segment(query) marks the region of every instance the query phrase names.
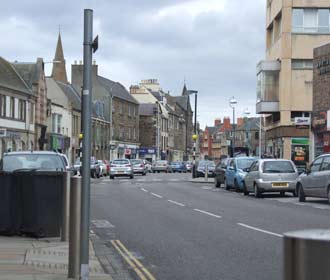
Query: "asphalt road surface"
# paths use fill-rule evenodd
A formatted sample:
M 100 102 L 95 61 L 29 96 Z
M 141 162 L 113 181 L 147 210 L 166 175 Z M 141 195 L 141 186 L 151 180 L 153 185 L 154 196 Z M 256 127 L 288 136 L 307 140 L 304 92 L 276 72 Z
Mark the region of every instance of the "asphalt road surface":
M 282 274 L 283 262 L 282 233 L 294 230 L 330 227 L 330 207 L 325 200 L 311 199 L 305 203 L 300 203 L 289 194 L 285 197 L 270 194 L 259 200 L 252 196 L 246 197 L 241 194 L 214 188 L 214 184 L 189 182 L 191 174 L 149 174 L 145 176 L 137 176 L 132 180 L 124 178 L 112 180 L 103 178 L 92 181 L 92 217 L 93 231 L 108 247 L 111 272 L 114 279 L 171 280 L 250 280 L 276 280 L 283 279 Z

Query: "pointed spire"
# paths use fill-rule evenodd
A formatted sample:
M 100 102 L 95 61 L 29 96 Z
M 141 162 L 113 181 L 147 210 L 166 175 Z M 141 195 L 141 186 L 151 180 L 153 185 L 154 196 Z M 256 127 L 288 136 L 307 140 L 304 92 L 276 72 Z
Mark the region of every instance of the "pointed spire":
M 59 30 L 58 38 L 55 55 L 53 63 L 52 76 L 53 79 L 64 83 L 68 83 L 65 65 L 65 61 L 64 56 L 62 44 L 60 31 Z
M 184 85 L 182 93 L 182 97 L 183 96 L 187 95 L 187 89 L 186 84 L 184 79 Z

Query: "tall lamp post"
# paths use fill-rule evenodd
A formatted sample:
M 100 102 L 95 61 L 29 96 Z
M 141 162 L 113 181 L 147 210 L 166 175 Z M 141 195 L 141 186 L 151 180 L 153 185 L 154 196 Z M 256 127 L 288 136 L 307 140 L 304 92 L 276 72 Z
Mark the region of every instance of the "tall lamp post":
M 196 176 L 196 143 L 198 138 L 197 131 L 197 95 L 198 91 L 196 90 L 187 90 L 187 92 L 190 96 L 190 94 L 195 94 L 195 99 L 194 122 L 194 133 L 193 138 L 192 136 L 194 142 L 193 143 L 193 160 L 192 177 L 195 178 Z
M 232 157 L 234 157 L 235 151 L 235 134 L 236 130 L 235 125 L 235 106 L 237 105 L 237 101 L 234 96 L 230 99 L 229 104 L 229 105 L 233 110 L 233 129 L 232 146 Z

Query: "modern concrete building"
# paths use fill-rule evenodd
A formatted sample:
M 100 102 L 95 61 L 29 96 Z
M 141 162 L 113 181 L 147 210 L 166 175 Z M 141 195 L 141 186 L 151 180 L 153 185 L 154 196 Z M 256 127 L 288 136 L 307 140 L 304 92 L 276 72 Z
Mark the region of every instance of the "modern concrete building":
M 297 126 L 297 121 L 303 118 L 308 124 L 312 109 L 313 49 L 330 41 L 330 4 L 329 0 L 316 0 L 312 1 L 302 0 L 267 0 L 266 31 L 266 59 L 257 65 L 257 96 L 256 113 L 264 115 L 266 130 L 266 146 L 267 152 L 277 157 L 283 157 L 289 159 L 294 159 L 294 151 L 303 149 L 305 154 L 304 159 L 298 163 L 302 164 L 309 161 L 309 130 L 307 125 L 302 129 Z

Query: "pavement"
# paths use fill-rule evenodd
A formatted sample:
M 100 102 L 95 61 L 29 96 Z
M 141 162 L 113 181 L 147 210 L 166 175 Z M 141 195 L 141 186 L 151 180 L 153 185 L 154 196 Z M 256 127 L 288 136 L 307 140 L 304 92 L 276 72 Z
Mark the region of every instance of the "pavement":
M 8 237 L 0 236 L 0 280 L 57 280 L 68 279 L 68 242 L 61 242 L 59 238 L 48 238 L 38 239 L 23 237 Z M 92 243 L 90 243 L 90 279 L 97 280 L 112 280 L 111 276 L 105 273 L 95 253 Z

